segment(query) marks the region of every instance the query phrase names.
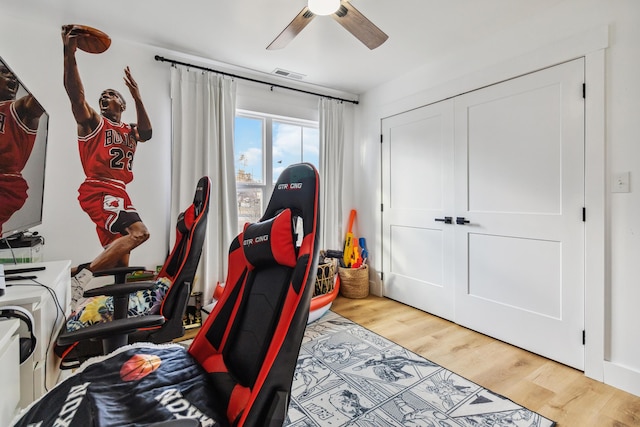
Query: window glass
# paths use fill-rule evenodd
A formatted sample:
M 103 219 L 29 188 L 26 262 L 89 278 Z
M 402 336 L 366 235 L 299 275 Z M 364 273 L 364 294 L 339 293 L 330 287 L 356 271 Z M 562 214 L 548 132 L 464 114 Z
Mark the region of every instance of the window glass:
M 263 206 L 263 190 L 260 188 L 237 188 L 238 206 L 238 232 L 242 231 L 245 223 L 258 221 L 264 211 L 265 206 Z
M 236 178 L 237 182 L 244 183 L 265 183 L 263 170 L 264 160 L 263 136 L 264 132 L 264 120 L 260 118 L 237 116 L 235 120 L 234 147 L 234 151 Z

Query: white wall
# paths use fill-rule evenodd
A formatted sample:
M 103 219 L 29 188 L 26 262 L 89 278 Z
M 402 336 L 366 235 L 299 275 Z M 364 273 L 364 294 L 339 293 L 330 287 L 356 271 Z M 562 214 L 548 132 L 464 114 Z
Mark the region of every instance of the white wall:
M 363 94 L 358 112 L 357 150 L 354 154 L 353 167 L 371 186 L 371 191 L 356 193 L 360 224 L 369 236 L 376 236 L 371 264 L 375 269 L 381 265 L 380 248 L 381 217 L 380 212 L 380 119 L 512 77 L 582 55 L 598 58 L 605 47 L 604 62 L 607 76 L 603 78 L 606 95 L 605 107 L 597 106 L 605 117 L 601 144 L 607 155 L 599 161 L 607 182 L 592 185 L 586 189 L 602 199 L 601 220 L 606 234 L 601 240 L 605 246 L 602 257 L 604 279 L 591 286 L 596 290 L 601 289 L 603 295 L 594 295 L 587 289 L 587 326 L 595 324 L 591 331 L 597 342 L 587 342 L 587 355 L 599 354 L 598 366 L 588 365 L 588 375 L 636 394 L 640 395 L 640 342 L 634 338 L 640 336 L 640 312 L 637 308 L 640 297 L 639 277 L 640 237 L 635 226 L 640 215 L 640 172 L 638 130 L 640 120 L 640 91 L 638 43 L 640 39 L 640 3 L 635 0 L 566 0 L 548 11 L 497 35 L 415 70 Z M 631 193 L 609 193 L 611 174 L 631 171 Z M 382 284 L 377 280 L 372 290 L 382 295 Z M 602 332 L 597 331 L 600 323 Z
M 293 117 L 306 120 L 318 121 L 318 99 L 315 97 L 284 89 L 276 88 L 272 90 L 269 86 L 260 83 L 246 82 L 239 80 L 237 89 L 236 100 L 236 108 L 244 110 L 260 112 L 285 117 Z

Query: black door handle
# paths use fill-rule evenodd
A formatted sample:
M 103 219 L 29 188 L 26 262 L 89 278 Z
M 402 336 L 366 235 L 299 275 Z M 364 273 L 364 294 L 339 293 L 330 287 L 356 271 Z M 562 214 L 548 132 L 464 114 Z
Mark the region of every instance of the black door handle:
M 443 218 L 436 218 L 435 221 L 445 222 L 443 223 L 447 224 L 452 224 L 452 217 L 449 217 L 447 216 Z
M 456 224 L 461 225 L 467 224 L 471 221 L 465 219 L 464 217 L 456 217 Z

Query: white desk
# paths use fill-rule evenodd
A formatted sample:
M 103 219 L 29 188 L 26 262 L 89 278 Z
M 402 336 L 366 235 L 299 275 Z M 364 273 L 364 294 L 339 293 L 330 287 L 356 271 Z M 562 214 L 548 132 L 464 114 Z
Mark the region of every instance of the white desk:
M 24 408 L 55 385 L 60 375 L 59 360 L 53 350 L 58 333 L 65 320 L 68 311 L 70 296 L 70 261 L 56 261 L 29 264 L 5 265 L 5 269 L 44 266 L 46 270 L 21 274 L 38 276 L 35 280 L 23 280 L 8 282 L 5 295 L 0 297 L 0 306 L 17 305 L 24 307 L 32 313 L 35 321 L 34 331 L 37 341 L 37 345 L 33 355 L 20 366 L 20 407 Z M 64 313 L 61 312 L 49 291 L 45 288 L 36 284 L 36 281 L 52 289 L 55 293 L 59 303 Z M 25 327 L 21 326 L 20 331 L 21 335 L 27 336 L 28 332 Z M 0 366 L 3 371 L 9 367 Z
M 17 333 L 20 323 L 18 319 L 9 319 L 0 321 L 0 384 L 11 384 L 12 386 L 5 388 L 0 404 L 0 426 L 7 426 L 18 412 L 20 397 L 20 377 L 19 370 L 14 368 L 19 365 L 19 337 Z

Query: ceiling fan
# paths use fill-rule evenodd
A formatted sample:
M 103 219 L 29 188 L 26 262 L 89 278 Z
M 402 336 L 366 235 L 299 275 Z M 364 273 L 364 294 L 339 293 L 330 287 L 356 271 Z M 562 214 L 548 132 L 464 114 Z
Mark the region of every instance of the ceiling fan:
M 346 0 L 308 0 L 308 5 L 304 7 L 301 11 L 291 22 L 267 47 L 268 50 L 282 49 L 303 30 L 316 15 L 329 15 L 353 35 L 370 49 L 375 49 L 387 40 L 388 36 L 362 14 L 352 5 Z

